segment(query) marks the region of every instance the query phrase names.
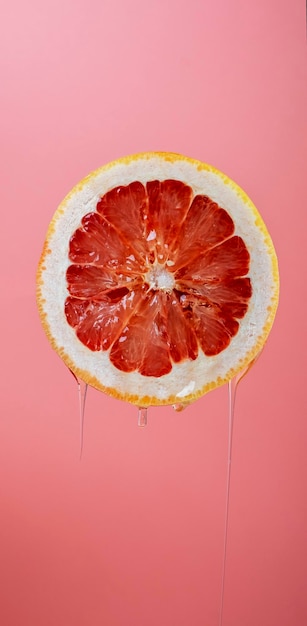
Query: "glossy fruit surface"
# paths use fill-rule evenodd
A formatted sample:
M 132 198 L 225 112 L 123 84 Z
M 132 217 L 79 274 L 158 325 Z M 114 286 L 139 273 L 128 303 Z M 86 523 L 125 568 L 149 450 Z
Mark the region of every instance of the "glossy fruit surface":
M 51 221 L 38 271 L 38 306 L 47 336 L 68 367 L 79 377 L 100 390 L 138 405 L 188 403 L 229 379 L 252 362 L 264 345 L 273 322 L 278 300 L 278 270 L 274 247 L 259 213 L 244 192 L 221 172 L 198 161 L 170 153 L 145 153 L 121 159 L 95 171 L 77 185 L 62 203 Z

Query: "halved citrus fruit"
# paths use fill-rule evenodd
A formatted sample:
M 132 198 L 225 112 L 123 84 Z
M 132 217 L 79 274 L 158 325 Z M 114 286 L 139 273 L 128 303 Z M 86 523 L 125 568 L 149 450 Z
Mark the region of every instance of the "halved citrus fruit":
M 44 329 L 53 347 L 76 376 L 94 387 L 118 398 L 142 406 L 183 403 L 189 403 L 210 390 L 228 381 L 252 362 L 263 347 L 271 328 L 277 307 L 279 286 L 277 259 L 270 236 L 258 212 L 246 194 L 226 176 L 214 168 L 193 159 L 170 153 L 143 153 L 117 160 L 93 172 L 78 184 L 59 206 L 50 224 L 38 269 L 37 290 L 38 306 Z

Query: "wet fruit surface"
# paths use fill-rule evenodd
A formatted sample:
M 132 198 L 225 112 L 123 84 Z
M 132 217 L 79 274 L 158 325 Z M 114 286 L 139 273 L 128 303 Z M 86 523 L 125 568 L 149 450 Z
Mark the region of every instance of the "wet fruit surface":
M 204 195 L 194 196 L 189 186 L 177 180 L 149 181 L 146 186 L 137 181 L 125 186 L 116 187 L 104 195 L 98 203 L 95 212 L 88 213 L 70 239 L 69 250 L 70 265 L 66 274 L 68 294 L 65 303 L 65 314 L 69 325 L 73 327 L 79 340 L 92 351 L 109 350 L 110 360 L 117 369 L 127 372 L 137 371 L 144 376 L 159 377 L 170 372 L 174 363 L 196 359 L 200 350 L 209 357 L 220 353 L 228 346 L 247 310 L 252 291 L 249 276 L 249 254 L 243 239 L 234 233 L 234 224 L 227 211 Z

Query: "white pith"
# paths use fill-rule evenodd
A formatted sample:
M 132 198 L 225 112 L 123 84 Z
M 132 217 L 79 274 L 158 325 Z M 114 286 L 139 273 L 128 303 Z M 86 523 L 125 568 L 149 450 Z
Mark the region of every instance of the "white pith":
M 151 154 L 150 158 L 141 155 L 130 162 L 118 162 L 98 171 L 80 183 L 64 201 L 57 211 L 48 243 L 51 252 L 44 255 L 40 289 L 40 297 L 49 328 L 60 353 L 64 352 L 75 365 L 76 370 L 89 372 L 92 378 L 96 378 L 104 389 L 117 389 L 119 396 L 132 395 L 141 398 L 145 396 L 156 398 L 162 404 L 171 396 L 183 401 L 200 392 L 206 384 L 215 386 L 228 377 L 230 371 L 237 371 L 248 355 L 254 356 L 262 346 L 259 341 L 271 315 L 270 310 L 276 308 L 277 290 L 272 271 L 273 259 L 269 252 L 271 243 L 265 228 L 259 228 L 261 219 L 244 194 L 224 176 L 209 168 L 198 168 L 193 162 L 182 159 L 167 160 L 160 155 Z M 68 295 L 65 272 L 70 264 L 67 254 L 69 239 L 79 225 L 84 214 L 95 211 L 97 202 L 106 192 L 118 185 L 126 185 L 136 180 L 145 183 L 157 179 L 179 179 L 192 187 L 194 194 L 206 194 L 228 211 L 235 224 L 235 234 L 242 237 L 250 253 L 250 275 L 253 291 L 248 310 L 241 322 L 239 332 L 232 340 L 228 348 L 216 356 L 206 357 L 200 349 L 198 358 L 194 361 L 185 361 L 175 365 L 170 373 L 159 378 L 141 376 L 138 372 L 124 373 L 111 364 L 108 351 L 92 352 L 77 339 L 74 329 L 68 325 L 64 311 L 64 303 Z M 163 266 L 155 265 L 147 272 L 146 279 L 150 288 L 170 292 L 174 285 L 173 275 Z M 153 231 L 149 237 L 156 237 Z
M 175 285 L 175 281 L 172 273 L 167 270 L 164 265 L 156 264 L 151 267 L 151 269 L 145 274 L 145 282 L 148 283 L 150 289 L 164 291 L 170 293 L 173 289 Z

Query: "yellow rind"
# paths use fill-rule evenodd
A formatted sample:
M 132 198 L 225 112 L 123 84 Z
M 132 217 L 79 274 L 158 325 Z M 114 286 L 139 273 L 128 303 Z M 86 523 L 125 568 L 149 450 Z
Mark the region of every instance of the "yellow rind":
M 44 262 L 47 255 L 52 253 L 49 243 L 55 231 L 58 219 L 65 211 L 66 205 L 71 198 L 101 172 L 109 170 L 119 164 L 130 164 L 140 159 L 150 160 L 154 157 L 174 163 L 178 161 L 185 161 L 193 165 L 196 169 L 211 172 L 218 176 L 224 183 L 230 186 L 254 215 L 256 226 L 263 234 L 268 254 L 271 260 L 273 284 L 274 288 L 266 322 L 253 348 L 240 361 L 237 367 L 230 369 L 224 377 L 219 377 L 214 381 L 207 382 L 201 389 L 184 397 L 184 404 L 190 404 L 210 391 L 226 383 L 251 365 L 264 346 L 274 321 L 279 299 L 279 280 L 278 263 L 272 240 L 262 219 L 257 209 L 245 192 L 232 180 L 213 166 L 176 153 L 160 152 L 146 152 L 119 158 L 97 169 L 89 174 L 71 190 L 60 204 L 49 225 L 41 256 L 39 261 L 36 280 L 37 286 L 36 296 L 38 309 L 42 325 L 50 344 L 67 366 L 75 375 L 86 383 L 101 391 L 118 399 L 143 407 L 163 405 L 170 405 L 178 403 L 178 397 L 174 394 L 162 400 L 154 396 L 121 393 L 118 389 L 104 386 L 100 381 L 89 372 L 76 367 L 73 361 L 65 351 L 63 347 L 58 345 L 51 332 L 44 306 L 44 299 L 42 293 L 44 267 Z

